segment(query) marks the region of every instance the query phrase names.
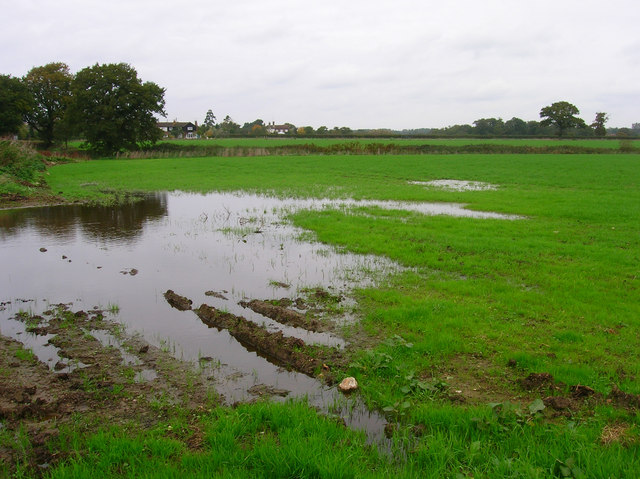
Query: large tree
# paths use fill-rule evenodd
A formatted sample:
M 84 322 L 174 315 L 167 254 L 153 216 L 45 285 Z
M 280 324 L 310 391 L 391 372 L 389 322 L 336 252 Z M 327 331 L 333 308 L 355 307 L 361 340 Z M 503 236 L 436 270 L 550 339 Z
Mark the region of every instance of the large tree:
M 18 78 L 7 75 L 0 75 L 0 136 L 17 133 L 19 129 L 23 124 L 23 117 L 31 110 L 33 103 L 33 99 L 24 83 Z
M 574 105 L 565 101 L 559 101 L 561 102 L 556 102 L 549 106 L 542 108 L 540 112 L 540 117 L 544 119 L 539 123 L 543 126 L 553 125 L 558 128 L 558 136 L 563 136 L 566 130 L 577 127 L 582 128 L 586 126 L 584 121 L 576 116 L 580 113 L 578 108 Z
M 27 123 L 36 131 L 46 147 L 50 146 L 54 140 L 68 131 L 63 125 L 71 96 L 71 84 L 73 77 L 67 65 L 61 62 L 54 62 L 38 67 L 31 68 L 23 80 L 34 99 L 33 108 L 29 110 L 25 116 Z
M 74 120 L 89 145 L 93 150 L 103 153 L 113 153 L 123 149 L 135 149 L 142 143 L 154 143 L 161 138 L 161 132 L 157 125 L 155 114 L 166 116 L 164 94 L 165 90 L 152 82 L 142 82 L 138 77 L 136 70 L 127 63 L 97 65 L 78 71 L 72 86 L 74 99 L 72 112 Z

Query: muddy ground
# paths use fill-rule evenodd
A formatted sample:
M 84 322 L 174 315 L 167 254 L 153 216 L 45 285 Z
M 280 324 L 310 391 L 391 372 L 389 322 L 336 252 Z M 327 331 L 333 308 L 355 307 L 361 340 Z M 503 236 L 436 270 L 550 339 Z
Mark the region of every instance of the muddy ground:
M 56 441 L 62 429 L 77 425 L 77 415 L 81 414 L 83 427 L 136 422 L 136 427 L 148 428 L 170 416 L 177 406 L 198 414 L 215 406 L 218 402 L 213 389 L 190 365 L 175 359 L 167 352 L 150 345 L 139 338 L 124 335 L 119 325 L 105 319 L 103 312 L 98 310 L 73 312 L 64 305 L 60 305 L 42 317 L 22 317 L 27 323 L 28 330 L 36 334 L 54 334 L 49 342 L 59 348 L 60 359 L 52 370 L 17 341 L 0 335 L 0 463 L 11 465 L 28 462 L 35 473 L 46 470 L 62 458 L 55 448 Z M 121 347 L 105 346 L 92 335 L 100 332 L 116 338 Z M 25 450 L 18 446 L 21 434 L 28 436 L 31 445 Z
M 59 205 L 65 204 L 78 203 L 75 201 L 70 201 L 58 196 L 52 194 L 46 190 L 42 190 L 31 196 L 26 196 L 18 194 L 0 194 L 0 210 L 22 208 Z
M 77 427 L 79 414 L 88 433 L 109 424 L 132 424 L 135 429 L 147 429 L 168 418 L 178 410 L 196 416 L 223 403 L 224 399 L 216 394 L 214 381 L 200 374 L 192 364 L 175 359 L 170 352 L 150 345 L 140 337 L 127 334 L 119 324 L 110 320 L 108 312 L 95 308 L 88 311 L 74 311 L 71 304 L 57 304 L 41 315 L 19 314 L 14 318 L 25 323 L 26 334 L 49 336 L 47 343 L 55 347 L 58 355 L 48 366 L 16 340 L 0 335 L 0 462 L 12 471 L 20 464 L 27 463 L 35 475 L 47 470 L 65 456 L 56 445 L 65 428 Z M 321 379 L 328 383 L 333 382 L 332 369 L 343 365 L 343 355 L 335 349 L 308 345 L 301 339 L 283 336 L 282 332 L 273 333 L 240 316 L 235 316 L 203 304 L 193 311 L 209 326 L 227 330 L 244 345 L 279 365 Z M 255 398 L 283 396 L 290 392 L 259 383 L 248 392 Z M 168 303 L 179 310 L 192 310 L 192 301 L 169 289 L 164 295 Z M 287 312 L 281 307 L 274 307 L 281 315 L 299 317 L 298 313 Z
M 193 310 L 193 301 L 171 290 L 167 290 L 164 294 L 166 301 L 173 307 L 181 311 L 192 310 L 207 326 L 221 330 L 225 330 L 249 351 L 254 351 L 259 355 L 280 366 L 314 377 L 318 377 L 328 384 L 336 382 L 332 372 L 346 365 L 344 356 L 339 349 L 308 344 L 300 338 L 285 335 L 282 331 L 273 332 L 243 317 L 203 304 Z M 241 305 L 276 321 L 282 324 L 291 325 L 309 331 L 333 329 L 333 325 L 322 327 L 322 323 L 312 316 L 308 317 L 294 310 L 262 300 L 241 301 Z
M 222 399 L 216 395 L 213 382 L 197 372 L 191 364 L 177 360 L 167 351 L 154 347 L 138 337 L 125 334 L 120 325 L 109 320 L 102 310 L 74 311 L 67 305 L 60 304 L 40 316 L 18 315 L 30 333 L 51 336 L 49 342 L 57 347 L 60 358 L 51 369 L 17 341 L 0 335 L 0 462 L 9 471 L 26 462 L 35 477 L 65 458 L 64 448 L 56 444 L 67 429 L 81 427 L 88 434 L 106 425 L 119 424 L 145 430 L 175 415 L 178 409 L 192 418 L 195 434 L 186 440 L 189 447 L 200 448 L 203 440 L 198 436 L 197 417 L 222 403 Z M 542 398 L 548 418 L 588 413 L 596 405 L 604 402 L 627 409 L 640 409 L 640 397 L 614 388 L 607 397 L 584 385 L 569 386 L 559 383 L 548 373 L 521 374 L 515 365 L 506 365 L 509 379 L 487 376 L 491 362 L 481 357 L 463 356 L 453 359 L 442 369 L 424 372 L 421 378 L 428 382 L 442 377 L 446 382 L 438 393 L 442 399 L 463 405 L 508 401 L 525 404 L 536 398 Z M 218 328 L 227 329 L 239 340 L 249 343 L 282 364 L 315 377 L 324 377 L 330 381 L 333 366 L 339 369 L 345 359 L 330 348 L 314 350 L 299 339 L 282 337 L 282 333 L 267 333 L 243 318 L 202 305 L 194 312 L 206 323 Z M 256 385 L 251 393 L 255 398 L 284 395 L 289 392 L 265 385 Z M 192 304 L 172 291 L 166 299 L 190 310 Z M 116 346 L 106 346 L 95 337 L 107 335 L 116 340 Z

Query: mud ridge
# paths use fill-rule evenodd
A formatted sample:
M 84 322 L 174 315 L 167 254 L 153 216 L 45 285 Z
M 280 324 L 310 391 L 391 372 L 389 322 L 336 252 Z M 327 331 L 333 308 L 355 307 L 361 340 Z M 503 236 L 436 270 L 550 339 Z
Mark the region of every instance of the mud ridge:
M 172 290 L 168 290 L 163 294 L 168 303 L 173 307 L 181 311 L 192 310 L 192 301 L 186 297 L 178 295 Z
M 328 383 L 332 385 L 331 366 L 342 361 L 342 356 L 339 351 L 307 344 L 301 339 L 284 335 L 281 331 L 271 332 L 240 316 L 219 310 L 203 303 L 199 308 L 193 310 L 203 322 L 209 326 L 226 330 L 246 348 L 255 352 L 276 364 L 292 369 L 312 377 L 321 377 Z
M 273 304 L 266 301 L 254 299 L 250 301 L 241 301 L 239 304 L 243 307 L 250 309 L 281 324 L 293 326 L 314 332 L 323 332 L 327 330 L 317 319 L 309 318 L 303 314 L 285 307 Z

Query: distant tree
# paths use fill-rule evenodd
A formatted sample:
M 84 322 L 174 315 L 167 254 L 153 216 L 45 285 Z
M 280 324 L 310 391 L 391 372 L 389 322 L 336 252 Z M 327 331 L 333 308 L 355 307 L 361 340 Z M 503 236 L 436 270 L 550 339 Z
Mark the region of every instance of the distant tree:
M 490 118 L 486 119 L 484 118 L 475 121 L 474 123 L 475 129 L 474 133 L 481 136 L 501 136 L 504 132 L 504 123 L 502 119 Z
M 398 133 L 405 136 L 412 136 L 421 135 L 421 136 L 433 134 L 434 130 L 430 128 L 419 128 L 415 129 L 404 129 L 398 132 L 396 133 Z
M 18 78 L 7 75 L 0 75 L 0 136 L 10 134 L 17 134 L 23 123 L 23 118 L 31 109 L 33 105 L 33 98 L 30 94 L 25 84 Z
M 632 129 L 624 127 L 622 128 L 617 129 L 616 136 L 622 138 L 628 138 L 632 136 Z
M 356 136 L 357 135 L 374 136 L 379 137 L 390 137 L 395 133 L 391 129 L 385 128 L 379 128 L 377 129 L 360 129 L 355 131 Z
M 450 126 L 441 129 L 435 129 L 431 132 L 435 135 L 450 136 L 468 136 L 473 135 L 474 129 L 471 125 L 465 124 L 458 124 Z
M 313 127 L 309 126 L 302 126 L 304 127 L 299 127 L 297 130 L 297 134 L 300 136 L 309 136 L 314 134 L 314 130 Z
M 205 118 L 202 124 L 198 126 L 198 135 L 202 137 L 210 138 L 214 135 L 214 131 L 217 127 L 216 122 L 216 118 L 211 109 L 209 109 L 206 114 Z
M 267 133 L 266 129 L 264 125 L 258 124 L 256 123 L 251 126 L 250 133 L 253 136 L 265 136 Z
M 74 120 L 92 149 L 104 153 L 111 153 L 124 149 L 136 149 L 140 143 L 154 143 L 162 137 L 154 113 L 166 117 L 164 94 L 165 90 L 152 82 L 142 82 L 134 68 L 124 62 L 116 64 L 97 64 L 79 71 L 74 79 L 72 87 L 74 98 L 72 111 Z
M 290 123 L 284 123 L 284 127 L 285 125 L 288 129 L 285 135 L 288 136 L 295 137 L 297 134 L 297 127 L 294 125 Z
M 228 115 L 226 115 L 222 122 L 219 126 L 218 130 L 221 136 L 225 136 L 234 135 L 240 133 L 241 128 L 239 124 L 235 123 L 232 118 Z
M 68 125 L 61 129 L 62 123 L 68 109 L 71 99 L 71 85 L 73 78 L 68 66 L 61 62 L 54 62 L 43 66 L 31 68 L 23 80 L 33 98 L 33 108 L 29 110 L 25 116 L 27 123 L 37 132 L 45 147 L 51 146 L 55 140 L 69 131 Z
M 602 137 L 606 136 L 607 131 L 605 125 L 609 118 L 608 114 L 604 112 L 597 112 L 594 122 L 590 126 L 594 129 L 595 136 Z
M 578 108 L 574 105 L 565 101 L 559 101 L 561 102 L 556 102 L 549 106 L 542 108 L 540 112 L 540 117 L 544 119 L 539 123 L 543 126 L 554 125 L 558 130 L 558 136 L 562 137 L 566 130 L 573 128 L 582 128 L 586 127 L 585 122 L 576 116 L 580 113 Z
M 316 130 L 316 134 L 320 135 L 324 135 L 328 134 L 329 129 L 325 126 L 321 126 Z
M 245 135 L 257 136 L 266 135 L 266 127 L 262 119 L 257 119 L 252 122 L 245 122 L 241 129 L 241 133 Z
M 262 119 L 257 119 L 252 122 L 247 122 L 243 125 L 242 129 L 242 133 L 246 135 L 255 136 L 263 136 L 267 134 L 266 127 Z
M 171 137 L 175 139 L 179 139 L 182 138 L 184 132 L 183 131 L 182 127 L 176 124 L 171 127 L 171 128 L 169 132 Z
M 209 128 L 205 125 L 204 124 L 200 124 L 197 128 L 197 133 L 199 137 L 202 137 L 209 138 L 213 136 L 213 128 Z
M 349 136 L 353 134 L 353 132 L 351 128 L 347 127 L 340 127 L 334 126 L 329 132 L 330 135 L 335 136 Z
M 211 109 L 209 109 L 206 114 L 203 124 L 205 126 L 208 128 L 213 128 L 216 124 L 216 118 Z
M 528 128 L 527 123 L 523 120 L 519 118 L 514 117 L 504 123 L 504 133 L 508 136 L 526 136 L 528 133 Z
M 551 126 L 542 126 L 540 122 L 534 120 L 530 120 L 526 122 L 527 131 L 526 135 L 531 136 L 548 136 L 553 135 L 556 133 L 555 129 Z

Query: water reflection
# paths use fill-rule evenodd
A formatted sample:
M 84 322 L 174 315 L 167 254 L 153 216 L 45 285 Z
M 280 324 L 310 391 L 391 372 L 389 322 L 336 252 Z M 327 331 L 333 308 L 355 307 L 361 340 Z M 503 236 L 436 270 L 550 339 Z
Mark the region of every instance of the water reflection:
M 142 200 L 116 207 L 77 205 L 55 206 L 8 210 L 0 212 L 0 238 L 4 240 L 11 236 L 16 235 L 26 228 L 33 228 L 42 237 L 60 240 L 69 240 L 73 238 L 79 233 L 91 240 L 115 239 L 122 241 L 133 241 L 141 235 L 144 224 L 160 219 L 167 215 L 167 193 L 156 193 L 145 196 Z

